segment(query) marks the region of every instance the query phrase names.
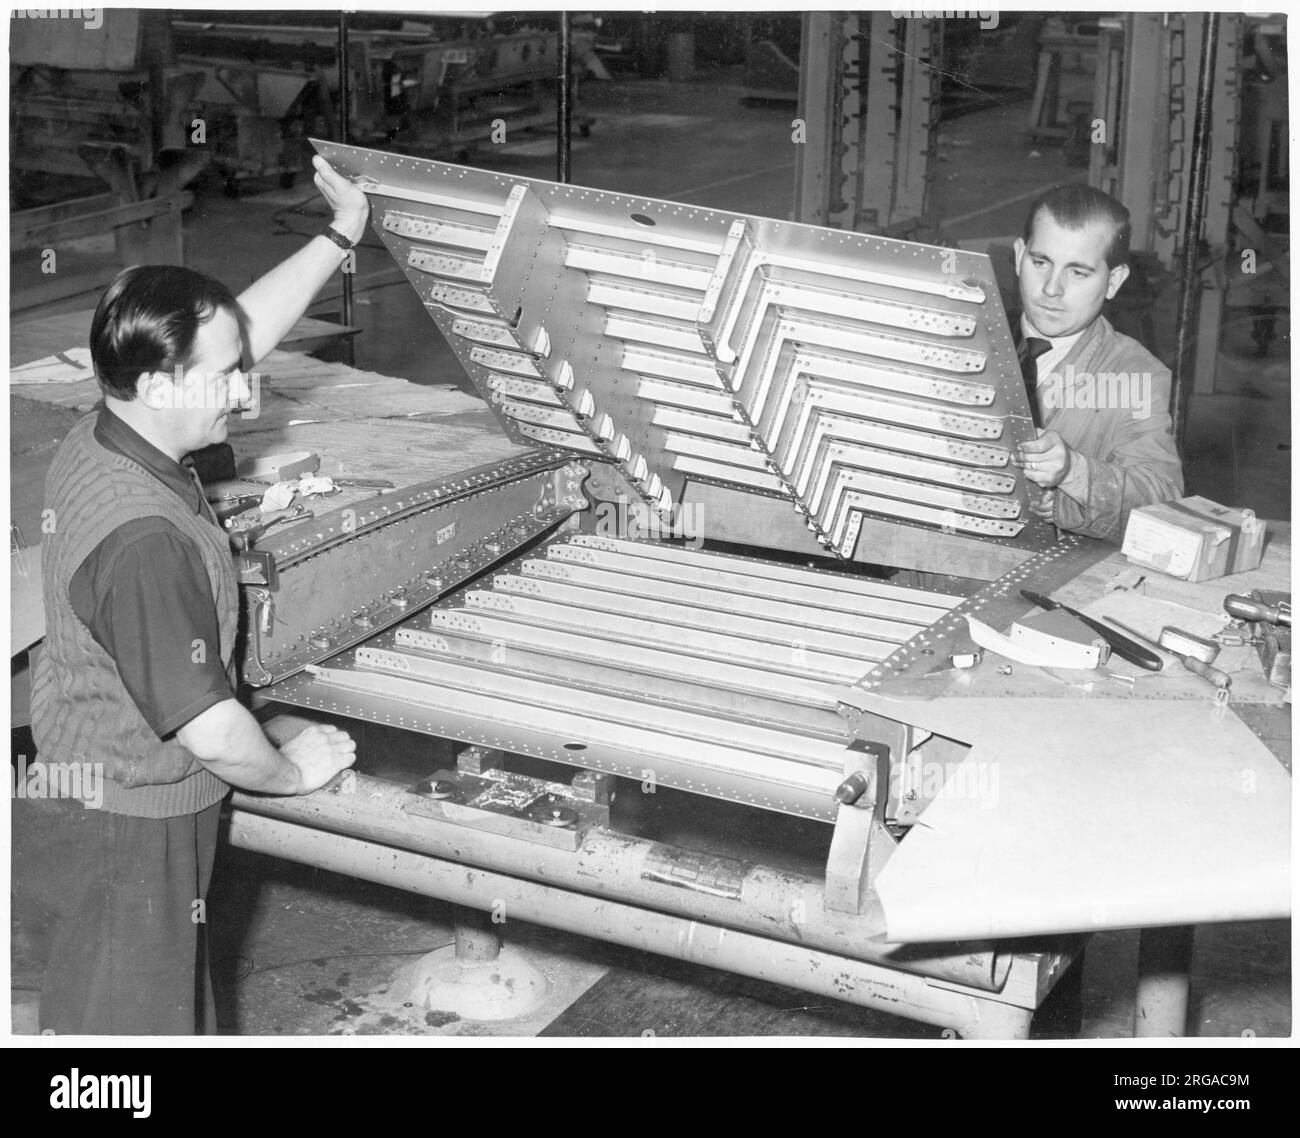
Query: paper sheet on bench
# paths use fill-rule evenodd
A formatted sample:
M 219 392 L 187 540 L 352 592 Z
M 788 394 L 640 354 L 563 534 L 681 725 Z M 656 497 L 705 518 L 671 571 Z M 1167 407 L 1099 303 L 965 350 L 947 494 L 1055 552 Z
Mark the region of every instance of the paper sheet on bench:
M 947 699 L 908 704 L 911 716 L 926 708 L 927 727 L 960 740 L 979 740 L 962 764 L 983 764 L 954 784 L 954 796 L 935 799 L 886 865 L 876 883 L 891 940 L 902 942 L 1013 936 L 1286 916 L 1290 908 L 1289 852 L 1290 778 L 1277 760 L 1231 711 L 1216 722 L 1211 701 L 1157 701 Z

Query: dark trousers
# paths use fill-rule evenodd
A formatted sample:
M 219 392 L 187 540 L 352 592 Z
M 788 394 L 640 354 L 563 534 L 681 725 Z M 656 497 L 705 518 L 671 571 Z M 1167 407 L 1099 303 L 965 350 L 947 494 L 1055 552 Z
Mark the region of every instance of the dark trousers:
M 60 868 L 63 885 L 62 919 L 55 933 L 40 1005 L 40 1029 L 60 1035 L 186 1035 L 215 1033 L 215 1011 L 207 965 L 206 900 L 214 860 L 221 807 L 220 802 L 199 813 L 164 819 L 138 818 L 89 809 L 67 811 L 68 841 Z

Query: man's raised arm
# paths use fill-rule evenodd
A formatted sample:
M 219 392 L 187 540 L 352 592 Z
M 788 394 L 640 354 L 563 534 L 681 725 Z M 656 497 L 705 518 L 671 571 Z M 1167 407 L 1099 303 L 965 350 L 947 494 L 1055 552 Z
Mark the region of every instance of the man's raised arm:
M 319 291 L 338 269 L 347 253 L 327 237 L 318 235 L 299 251 L 273 268 L 247 288 L 237 299 L 243 314 L 249 355 L 247 366 L 253 366 L 268 354 L 302 316 Z M 370 208 L 365 194 L 344 177 L 334 171 L 323 158 L 315 156 L 315 183 L 333 212 L 331 227 L 350 242 L 359 242 L 365 231 Z

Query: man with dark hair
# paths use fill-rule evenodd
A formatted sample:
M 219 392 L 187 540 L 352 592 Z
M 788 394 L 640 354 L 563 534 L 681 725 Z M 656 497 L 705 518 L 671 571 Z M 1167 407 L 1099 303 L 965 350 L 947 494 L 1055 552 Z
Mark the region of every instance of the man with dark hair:
M 334 212 L 330 227 L 239 295 L 188 268 L 139 266 L 121 272 L 104 295 L 92 321 L 91 350 L 104 404 L 73 427 L 50 467 L 45 493 L 55 526 L 42 547 L 47 634 L 32 679 L 33 732 L 42 761 L 102 770 L 100 810 L 75 804 L 65 813 L 67 854 L 61 862 L 63 911 L 41 997 L 41 1028 L 59 1034 L 189 1034 L 215 1031 L 203 929 L 221 803 L 231 786 L 278 795 L 314 791 L 354 761 L 354 742 L 337 728 L 312 725 L 277 748 L 234 695 L 232 672 L 238 612 L 237 585 L 230 547 L 183 456 L 226 439 L 229 413 L 250 396 L 244 369 L 266 355 L 297 320 L 363 233 L 369 209 L 364 194 L 317 157 L 315 182 Z
M 1023 307 L 1018 351 L 1044 426 L 1035 440 L 1020 447 L 1026 478 L 1045 490 L 1039 501 L 1030 504 L 1034 513 L 1067 530 L 1119 543 L 1130 511 L 1137 506 L 1180 497 L 1184 482 L 1169 415 L 1170 371 L 1136 341 L 1117 332 L 1101 314 L 1104 303 L 1114 297 L 1129 275 L 1130 214 L 1117 200 L 1090 186 L 1073 184 L 1055 187 L 1034 202 L 1014 251 Z

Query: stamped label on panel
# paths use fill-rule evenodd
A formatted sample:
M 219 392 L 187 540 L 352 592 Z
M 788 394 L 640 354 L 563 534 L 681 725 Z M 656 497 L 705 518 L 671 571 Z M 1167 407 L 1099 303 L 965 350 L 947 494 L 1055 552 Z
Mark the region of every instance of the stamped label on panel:
M 745 863 L 736 859 L 710 855 L 663 845 L 654 845 L 647 855 L 641 874 L 642 878 L 727 898 L 737 899 L 741 897 L 746 868 Z
M 455 535 L 457 528 L 457 523 L 454 521 L 440 528 L 436 532 L 436 544 L 441 545 L 452 539 Z

